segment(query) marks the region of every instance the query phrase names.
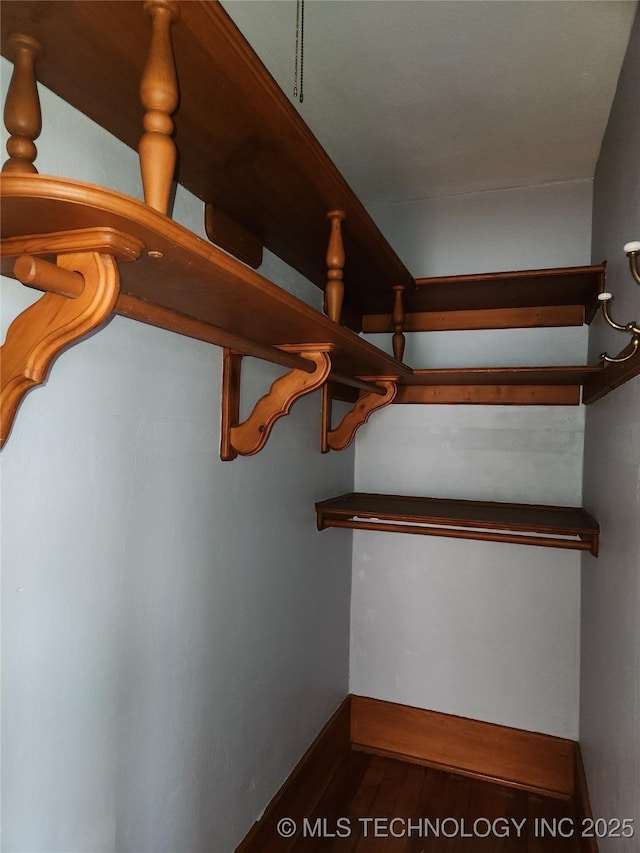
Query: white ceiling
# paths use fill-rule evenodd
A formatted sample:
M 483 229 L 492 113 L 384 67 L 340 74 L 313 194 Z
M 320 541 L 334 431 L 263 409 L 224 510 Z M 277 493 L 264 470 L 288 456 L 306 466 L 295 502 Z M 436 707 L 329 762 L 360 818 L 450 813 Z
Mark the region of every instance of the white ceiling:
M 305 0 L 304 102 L 296 107 L 364 204 L 416 199 L 592 177 L 637 4 L 618 0 L 339 0 Z M 225 7 L 284 91 L 293 99 L 296 0 L 224 0 Z

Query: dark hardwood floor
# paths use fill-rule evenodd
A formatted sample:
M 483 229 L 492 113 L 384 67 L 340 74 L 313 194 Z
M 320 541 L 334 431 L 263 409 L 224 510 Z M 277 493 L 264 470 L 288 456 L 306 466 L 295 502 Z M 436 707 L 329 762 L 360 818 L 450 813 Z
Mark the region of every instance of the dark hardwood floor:
M 281 820 L 279 840 L 273 849 L 286 853 L 464 853 L 468 851 L 486 851 L 492 853 L 578 853 L 580 847 L 578 838 L 579 828 L 572 802 L 537 795 L 392 759 L 352 751 L 341 764 L 312 814 L 292 825 L 286 823 L 286 816 L 278 814 L 275 820 Z

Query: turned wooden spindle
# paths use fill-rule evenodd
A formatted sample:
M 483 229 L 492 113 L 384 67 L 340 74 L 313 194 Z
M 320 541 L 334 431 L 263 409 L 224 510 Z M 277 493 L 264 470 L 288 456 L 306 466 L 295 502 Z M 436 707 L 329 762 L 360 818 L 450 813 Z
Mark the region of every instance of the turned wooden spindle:
M 4 113 L 5 126 L 11 135 L 6 146 L 9 158 L 3 165 L 2 172 L 18 172 L 37 173 L 37 169 L 33 164 L 38 152 L 34 142 L 41 133 L 41 113 L 35 73 L 35 62 L 42 49 L 39 42 L 25 34 L 13 34 L 8 41 L 8 54 L 15 65 L 7 95 Z
M 325 311 L 329 318 L 335 322 L 339 323 L 341 318 L 344 292 L 343 275 L 343 270 L 345 262 L 345 255 L 342 236 L 341 223 L 346 219 L 346 213 L 341 210 L 328 211 L 327 217 L 331 222 L 330 235 L 326 257 L 327 271 L 327 282 L 325 292 Z
M 397 360 L 402 361 L 405 347 L 405 337 L 403 333 L 405 320 L 405 313 L 403 300 L 403 296 L 405 288 L 403 285 L 397 285 L 393 287 L 395 292 L 392 319 L 392 323 L 394 332 L 392 342 L 394 355 Z
M 171 137 L 174 127 L 171 115 L 178 106 L 179 93 L 171 40 L 171 26 L 179 17 L 178 3 L 173 0 L 144 0 L 143 9 L 152 18 L 152 31 L 149 51 L 140 86 L 141 102 L 146 111 L 143 121 L 144 133 L 139 142 L 139 152 L 144 196 L 147 204 L 161 213 L 167 214 L 176 160 L 176 147 Z

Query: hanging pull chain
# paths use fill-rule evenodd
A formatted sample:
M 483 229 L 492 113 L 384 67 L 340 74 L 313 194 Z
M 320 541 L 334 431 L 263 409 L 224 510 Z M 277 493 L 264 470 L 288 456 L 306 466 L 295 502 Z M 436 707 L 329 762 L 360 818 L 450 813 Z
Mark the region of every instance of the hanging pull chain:
M 304 0 L 296 0 L 296 26 L 295 49 L 294 76 L 294 87 L 293 92 L 294 98 L 298 97 L 301 104 L 303 101 L 303 77 L 304 55 Z M 300 85 L 298 89 L 298 69 Z

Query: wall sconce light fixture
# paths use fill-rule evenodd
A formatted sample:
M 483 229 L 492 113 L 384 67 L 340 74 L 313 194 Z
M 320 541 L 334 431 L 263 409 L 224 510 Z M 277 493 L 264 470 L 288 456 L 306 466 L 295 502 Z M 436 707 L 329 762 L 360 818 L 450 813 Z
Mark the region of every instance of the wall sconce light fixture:
M 640 326 L 634 321 L 622 325 L 614 321 L 609 312 L 609 304 L 614 296 L 608 292 L 602 292 L 598 297 L 601 303 L 603 317 L 609 326 L 616 330 L 626 332 L 632 335 L 631 343 L 632 351 L 623 357 L 610 357 L 606 352 L 600 354 L 600 360 L 610 363 L 619 363 L 627 361 L 635 355 L 640 345 Z M 629 259 L 630 271 L 635 281 L 640 285 L 640 271 L 638 267 L 638 258 L 640 254 L 640 241 L 625 243 L 624 250 Z

